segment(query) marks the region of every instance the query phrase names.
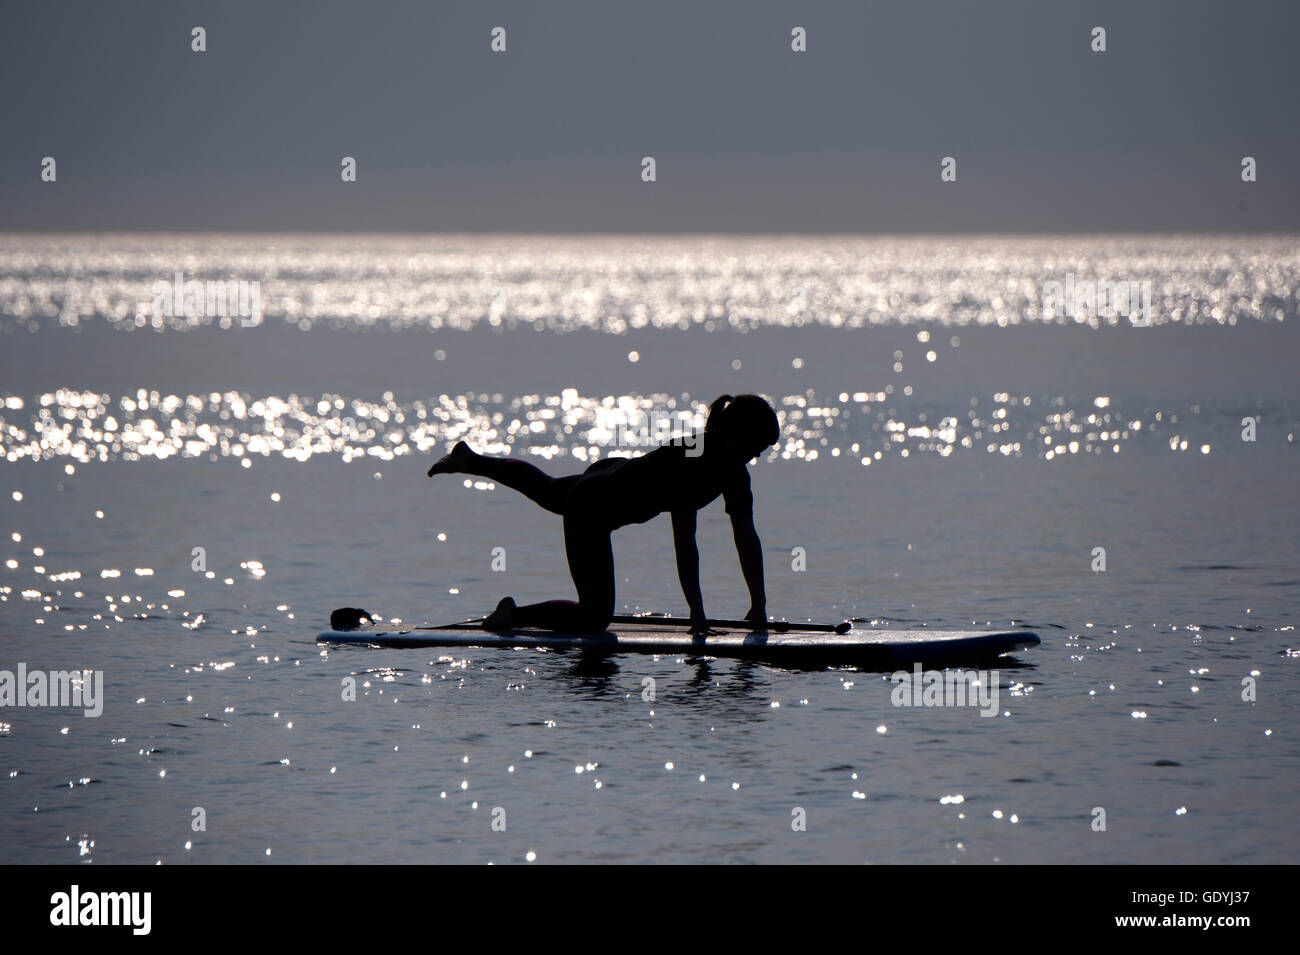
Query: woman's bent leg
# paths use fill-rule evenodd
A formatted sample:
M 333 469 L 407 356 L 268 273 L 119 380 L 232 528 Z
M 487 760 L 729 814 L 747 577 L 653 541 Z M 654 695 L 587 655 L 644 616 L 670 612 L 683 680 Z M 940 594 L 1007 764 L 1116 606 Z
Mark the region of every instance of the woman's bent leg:
M 613 616 L 615 597 L 614 565 L 609 529 L 566 516 L 564 523 L 566 552 L 579 601 L 554 600 L 515 608 L 513 615 L 514 625 L 577 633 L 600 633 L 605 631 Z

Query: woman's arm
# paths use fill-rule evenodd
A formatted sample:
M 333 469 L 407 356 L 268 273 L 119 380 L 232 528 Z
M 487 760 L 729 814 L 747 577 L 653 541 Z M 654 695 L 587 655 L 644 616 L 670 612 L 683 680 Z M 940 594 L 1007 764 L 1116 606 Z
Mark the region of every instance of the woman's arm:
M 699 561 L 696 540 L 696 513 L 692 511 L 672 512 L 672 520 L 677 568 L 682 589 L 689 608 L 693 629 L 706 627 L 706 621 L 699 584 Z
M 742 570 L 751 598 L 751 607 L 744 619 L 757 623 L 767 623 L 767 618 L 761 543 L 753 523 L 752 512 L 732 515 L 733 535 Z

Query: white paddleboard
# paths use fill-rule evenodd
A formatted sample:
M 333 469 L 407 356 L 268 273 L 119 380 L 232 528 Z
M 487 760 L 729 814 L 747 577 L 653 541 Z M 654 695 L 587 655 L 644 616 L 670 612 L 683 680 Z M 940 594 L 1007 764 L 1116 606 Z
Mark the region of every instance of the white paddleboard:
M 852 629 L 844 633 L 715 630 L 703 638 L 693 636 L 686 629 L 647 624 L 616 624 L 602 635 L 576 635 L 524 628 L 505 633 L 492 633 L 475 626 L 397 630 L 364 629 L 344 631 L 328 630 L 318 634 L 317 642 L 397 648 L 447 647 L 546 650 L 574 649 L 611 653 L 686 654 L 704 656 L 744 658 L 798 667 L 847 666 L 891 670 L 919 663 L 940 665 L 993 660 L 1002 654 L 1039 645 L 1040 637 L 1029 631 L 900 630 Z

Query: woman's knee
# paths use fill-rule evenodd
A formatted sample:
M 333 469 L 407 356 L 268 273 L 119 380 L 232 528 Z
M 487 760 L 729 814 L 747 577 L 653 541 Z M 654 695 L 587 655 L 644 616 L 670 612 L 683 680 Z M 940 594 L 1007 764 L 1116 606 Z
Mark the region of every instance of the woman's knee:
M 591 634 L 599 634 L 607 631 L 612 621 L 613 614 L 587 610 L 579 606 L 577 614 L 576 628 L 580 633 Z
M 578 606 L 579 617 L 583 631 L 589 633 L 601 633 L 608 629 L 614 616 L 612 601 L 607 604 L 594 604 L 590 602 L 584 602 L 580 600 Z

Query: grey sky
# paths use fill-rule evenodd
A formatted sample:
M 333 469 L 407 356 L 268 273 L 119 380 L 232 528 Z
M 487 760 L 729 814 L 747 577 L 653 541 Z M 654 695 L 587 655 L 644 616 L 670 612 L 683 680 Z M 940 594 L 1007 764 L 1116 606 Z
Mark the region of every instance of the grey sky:
M 1300 230 L 1299 7 L 1295 2 L 915 0 L 884 2 L 464 2 L 53 3 L 6 0 L 0 32 L 0 230 L 804 231 L 809 232 Z M 345 154 L 357 157 L 359 182 L 341 183 L 338 162 Z M 1259 182 L 1242 184 L 1239 165 L 1246 154 L 1257 158 Z M 208 53 L 190 52 L 190 27 L 207 28 Z M 957 157 L 958 183 L 939 182 L 943 156 Z M 508 53 L 489 51 L 493 26 L 507 28 Z M 1088 49 L 1093 26 L 1106 27 L 1108 53 Z M 808 30 L 808 53 L 790 51 L 790 29 Z M 56 157 L 58 182 L 40 182 L 40 160 Z M 640 159 L 656 158 L 658 182 L 641 182 Z

